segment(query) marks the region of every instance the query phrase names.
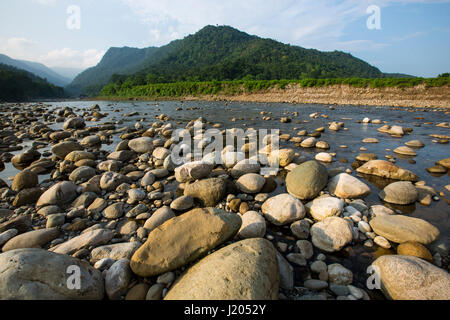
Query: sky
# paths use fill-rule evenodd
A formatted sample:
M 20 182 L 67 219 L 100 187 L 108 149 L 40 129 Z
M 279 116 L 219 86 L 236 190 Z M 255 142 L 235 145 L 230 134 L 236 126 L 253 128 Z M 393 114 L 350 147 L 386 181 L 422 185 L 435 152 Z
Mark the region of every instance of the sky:
M 207 25 L 228 25 L 251 34 L 280 41 L 289 44 L 326 51 L 340 50 L 351 54 L 377 67 L 383 72 L 411 74 L 417 76 L 432 77 L 450 70 L 450 0 L 257 0 L 59 0 L 0 0 L 0 52 L 13 58 L 41 62 L 50 67 L 59 67 L 83 69 L 96 65 L 109 47 L 137 47 L 160 46 L 194 33 Z

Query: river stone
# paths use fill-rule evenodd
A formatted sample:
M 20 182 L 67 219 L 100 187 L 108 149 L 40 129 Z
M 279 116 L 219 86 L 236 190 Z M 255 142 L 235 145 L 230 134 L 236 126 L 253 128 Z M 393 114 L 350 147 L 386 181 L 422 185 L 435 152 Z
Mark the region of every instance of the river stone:
M 293 149 L 276 149 L 278 150 L 273 150 L 270 154 L 268 158 L 269 162 L 269 165 L 273 166 L 277 164 L 281 167 L 285 167 L 291 163 L 295 157 L 295 153 Z
M 72 202 L 71 207 L 73 208 L 77 208 L 81 206 L 81 207 L 85 208 L 89 207 L 92 203 L 97 197 L 97 196 L 95 193 L 91 192 L 84 192 Z M 57 212 L 52 212 L 55 213 L 59 213 Z
M 248 239 L 234 243 L 215 252 L 200 261 L 184 273 L 174 284 L 166 296 L 165 300 L 277 300 L 280 281 L 276 251 L 272 244 L 267 240 L 259 238 L 257 239 Z
M 261 238 L 265 236 L 266 230 L 266 221 L 262 215 L 255 211 L 248 211 L 242 215 L 242 224 L 240 229 L 238 233 L 239 237 L 244 239 L 251 238 Z
M 2 233 L 10 229 L 16 229 L 21 233 L 26 232 L 30 229 L 31 225 L 31 219 L 30 215 L 21 215 L 21 216 L 8 220 L 2 223 L 0 223 L 0 233 Z
M 131 280 L 132 276 L 132 272 L 129 265 L 130 263 L 128 259 L 122 258 L 114 263 L 108 270 L 106 273 L 105 282 L 105 290 L 109 299 L 112 300 L 118 300 L 127 292 L 128 286 Z
M 319 153 L 315 156 L 315 160 L 320 161 L 326 163 L 331 163 L 333 159 L 331 155 L 329 153 L 321 152 L 323 153 Z
M 69 179 L 71 181 L 78 184 L 81 183 L 88 181 L 91 178 L 96 175 L 96 171 L 92 168 L 87 166 L 83 166 L 76 169 L 70 174 Z
M 142 138 L 137 138 L 129 141 L 128 144 L 129 148 L 134 151 L 138 153 L 151 153 L 154 149 L 153 139 L 152 139 L 148 137 L 140 137 Z
M 418 181 L 418 177 L 415 174 L 408 170 L 400 168 L 392 163 L 388 161 L 382 160 L 372 160 L 359 167 L 356 171 L 360 173 L 378 176 L 382 177 L 396 180 L 411 181 Z
M 82 139 L 80 143 L 81 145 L 87 147 L 92 147 L 101 144 L 101 140 L 100 136 L 96 135 L 90 135 L 92 136 L 88 136 Z
M 40 197 L 42 195 L 43 191 L 41 188 L 37 187 L 35 188 L 30 188 L 21 190 L 20 192 L 16 194 L 16 196 L 13 201 L 13 206 L 15 207 L 19 207 L 36 203 Z
M 194 199 L 190 196 L 181 196 L 172 201 L 170 205 L 170 208 L 177 211 L 184 211 L 193 207 L 194 203 Z
M 286 180 L 287 191 L 292 195 L 302 200 L 311 199 L 315 198 L 319 193 L 326 185 L 328 180 L 328 173 L 326 168 L 321 164 L 315 161 L 309 161 L 299 165 L 295 169 L 288 173 Z
M 171 151 L 163 147 L 156 147 L 152 154 L 153 156 L 154 157 L 159 160 L 163 160 L 172 153 L 171 152 Z
M 416 156 L 417 154 L 413 149 L 407 146 L 402 146 L 395 149 L 394 150 L 395 153 L 405 155 L 412 156 Z
M 408 181 L 401 181 L 392 183 L 387 186 L 379 193 L 379 197 L 386 202 L 395 204 L 404 205 L 410 204 L 416 202 L 418 198 L 418 191 L 412 183 Z
M 61 226 L 65 223 L 65 215 L 64 213 L 60 213 L 58 214 L 52 214 L 47 216 L 46 227 L 48 229 Z
M 108 160 L 100 162 L 97 166 L 97 169 L 100 171 L 109 171 L 118 172 L 122 166 L 122 164 L 120 161 L 114 160 Z
M 205 207 L 213 207 L 221 200 L 226 196 L 226 183 L 224 179 L 218 178 L 209 178 L 211 179 L 200 180 L 191 184 L 186 185 L 184 191 L 184 195 L 199 199 Z
M 83 150 L 83 148 L 78 142 L 70 141 L 65 141 L 55 145 L 51 148 L 51 152 L 56 155 L 59 159 L 64 160 L 67 155 L 73 151 L 79 150 Z
M 424 147 L 424 143 L 422 141 L 418 140 L 410 140 L 412 141 L 405 142 L 405 145 L 409 147 L 420 148 Z
M 115 190 L 120 184 L 130 182 L 129 178 L 121 174 L 114 172 L 106 172 L 101 176 L 100 183 L 100 187 L 102 190 L 111 191 Z
M 301 201 L 296 198 L 290 194 L 284 193 L 268 199 L 264 203 L 261 208 L 265 218 L 270 222 L 274 224 L 279 226 L 291 223 L 304 218 L 306 211 Z
M 211 164 L 200 161 L 190 162 L 183 165 L 179 167 L 175 168 L 175 177 L 178 182 L 182 183 L 195 180 L 204 178 L 208 176 L 213 168 Z
M 113 160 L 118 161 L 124 163 L 130 161 L 135 155 L 135 153 L 133 151 L 129 150 L 123 150 L 121 151 L 117 151 L 110 153 L 107 157 L 108 160 Z
M 11 158 L 11 162 L 16 169 L 22 170 L 28 167 L 32 163 L 40 158 L 41 154 L 36 150 L 32 148 L 20 154 L 16 155 Z
M 433 262 L 433 258 L 431 254 L 427 248 L 418 242 L 408 241 L 398 245 L 397 250 L 397 254 L 399 255 L 410 256 L 414 256 L 420 258 L 421 258 L 430 262 Z
M 0 247 L 2 246 L 18 234 L 18 230 L 16 229 L 10 229 L 1 233 L 0 234 Z
M 83 160 L 96 160 L 96 156 L 92 152 L 88 152 L 79 150 L 76 150 L 69 153 L 65 156 L 64 160 L 70 161 L 75 163 L 76 162 Z
M 310 232 L 312 236 L 312 241 L 314 245 L 318 248 L 327 252 L 332 252 L 341 250 L 345 246 L 351 242 L 353 238 L 353 234 L 352 229 L 348 222 L 345 219 L 337 217 L 327 217 L 323 221 L 315 223 L 311 228 Z
M 421 219 L 400 215 L 388 215 L 384 216 L 378 216 L 370 221 L 370 225 L 376 234 L 380 235 L 393 242 L 398 243 L 403 243 L 409 241 L 415 241 L 424 244 L 428 244 L 434 241 L 439 237 L 440 233 L 438 229 L 426 221 Z
M 358 179 L 346 173 L 342 173 L 335 176 L 329 180 L 328 184 L 328 188 L 329 192 L 335 195 L 340 198 L 345 199 L 358 199 L 366 197 L 370 194 L 370 188 L 364 183 Z
M 328 272 L 330 284 L 331 283 L 339 285 L 348 285 L 352 283 L 353 279 L 353 275 L 352 271 L 337 263 L 332 264 L 328 265 Z
M 376 269 L 381 281 L 381 289 L 387 298 L 395 300 L 450 300 L 450 274 L 444 270 L 437 267 L 426 261 L 416 257 L 399 255 L 384 255 L 375 260 L 372 264 Z
M 130 259 L 136 250 L 141 246 L 140 242 L 134 241 L 136 242 L 128 242 L 106 245 L 95 248 L 91 251 L 91 258 L 90 260 L 92 264 L 96 263 L 96 262 L 106 258 L 112 259 L 116 261 L 123 258 Z
M 35 187 L 38 183 L 38 175 L 35 173 L 29 170 L 25 170 L 20 172 L 15 176 L 13 181 L 11 187 L 12 190 L 18 192 L 24 189 L 31 188 Z
M 360 153 L 356 158 L 356 160 L 363 161 L 363 162 L 367 162 L 372 160 L 376 160 L 377 159 L 377 155 L 373 153 Z
M 127 203 L 129 204 L 133 204 L 140 201 L 144 200 L 147 196 L 147 194 L 144 190 L 140 189 L 131 189 L 127 191 L 128 198 Z
M 63 129 L 65 130 L 72 129 L 81 129 L 85 127 L 86 125 L 84 119 L 80 117 L 74 117 L 76 118 L 71 118 L 66 121 L 63 125 Z
M 3 252 L 9 251 L 17 249 L 28 248 L 40 248 L 44 245 L 56 238 L 60 233 L 58 229 L 55 228 L 51 229 L 44 229 L 36 230 L 24 233 L 14 237 L 7 242 L 2 248 Z
M 339 216 L 343 212 L 344 208 L 344 200 L 333 197 L 323 197 L 321 198 L 317 198 L 310 202 L 305 205 L 307 210 L 310 214 L 316 221 L 320 221 L 328 217 L 333 216 Z
M 148 284 L 144 283 L 139 283 L 131 288 L 127 293 L 125 299 L 125 300 L 130 301 L 141 301 L 146 299 L 146 296 L 149 290 L 149 288 Z
M 142 178 L 141 181 L 141 186 L 145 187 L 150 186 L 155 182 L 156 178 L 151 172 L 147 172 Z
M 100 272 L 89 265 L 78 259 L 65 255 L 53 253 L 42 249 L 19 249 L 17 250 L 9 251 L 0 255 L 0 298 L 8 300 L 102 300 L 104 295 L 104 287 L 103 278 Z M 67 283 L 72 283 L 69 278 L 74 273 L 74 269 L 70 269 L 71 266 L 79 267 L 80 281 L 81 285 L 80 289 L 74 290 L 68 287 Z
M 50 249 L 50 251 L 57 253 L 66 254 L 70 255 L 74 253 L 79 250 L 90 247 L 93 247 L 105 244 L 111 240 L 114 236 L 114 232 L 110 230 L 104 229 L 97 229 L 88 231 L 65 242 Z
M 372 206 L 371 206 L 369 211 L 372 217 L 378 216 L 393 215 L 396 213 L 393 210 L 382 205 L 374 205 Z
M 396 136 L 403 136 L 404 134 L 403 128 L 400 126 L 395 125 L 391 127 L 388 131 L 389 134 Z
M 261 168 L 260 164 L 254 161 L 247 159 L 245 159 L 240 161 L 235 165 L 231 171 L 231 174 L 233 178 L 237 179 L 242 176 L 249 173 L 259 173 Z
M 311 148 L 315 146 L 317 141 L 314 137 L 309 137 L 311 138 L 308 138 L 301 142 L 301 147 L 306 148 Z
M 49 189 L 43 193 L 36 203 L 36 208 L 40 208 L 45 206 L 54 205 L 62 206 L 71 202 L 78 196 L 77 192 L 78 186 L 72 182 L 67 181 L 63 181 L 54 185 Z
M 445 158 L 447 159 L 443 159 L 436 162 L 437 165 L 440 165 L 447 168 L 448 169 L 450 169 L 450 158 Z
M 122 202 L 117 202 L 119 203 L 115 203 L 107 207 L 103 212 L 103 216 L 108 219 L 117 219 L 123 216 L 124 212 L 124 203 Z
M 194 209 L 180 216 L 170 219 L 150 233 L 146 242 L 136 251 L 131 260 L 131 267 L 134 273 L 143 277 L 147 277 L 164 273 L 168 271 L 174 270 L 196 259 L 232 237 L 237 233 L 241 225 L 241 218 L 236 215 L 212 208 Z
M 277 251 L 277 255 L 278 267 L 280 275 L 280 287 L 286 290 L 293 290 L 294 286 L 294 270 L 291 264 Z
M 171 209 L 167 206 L 164 206 L 155 211 L 149 219 L 147 219 L 143 227 L 148 230 L 149 233 L 167 221 L 175 217 L 175 215 Z
M 250 173 L 242 176 L 237 180 L 236 185 L 240 190 L 244 193 L 254 194 L 259 192 L 262 188 L 266 182 L 265 178 L 258 174 L 254 173 Z

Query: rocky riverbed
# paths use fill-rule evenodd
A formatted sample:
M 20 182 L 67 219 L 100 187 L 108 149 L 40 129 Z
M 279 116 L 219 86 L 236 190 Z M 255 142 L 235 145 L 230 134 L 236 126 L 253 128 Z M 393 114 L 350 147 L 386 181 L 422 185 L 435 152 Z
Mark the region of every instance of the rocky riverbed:
M 90 299 L 131 300 L 216 299 L 363 300 L 374 299 L 450 299 L 449 251 L 450 157 L 448 146 L 450 131 L 448 110 L 291 105 L 244 104 L 185 102 L 138 103 L 84 102 L 57 102 L 42 104 L 1 104 L 0 159 L 0 299 Z M 211 140 L 201 132 L 194 136 L 196 120 L 205 130 L 214 129 L 223 136 L 237 128 L 280 129 L 280 147 L 257 149 L 259 162 L 249 161 L 248 154 L 257 147 L 248 140 L 240 149 L 230 144 L 213 154 L 204 152 Z M 201 160 L 194 160 L 194 153 L 183 154 L 186 164 L 176 164 L 173 151 L 178 146 L 172 137 L 176 129 L 186 129 L 202 154 Z M 278 163 L 281 170 L 268 172 L 267 166 Z M 275 139 L 258 133 L 259 140 Z

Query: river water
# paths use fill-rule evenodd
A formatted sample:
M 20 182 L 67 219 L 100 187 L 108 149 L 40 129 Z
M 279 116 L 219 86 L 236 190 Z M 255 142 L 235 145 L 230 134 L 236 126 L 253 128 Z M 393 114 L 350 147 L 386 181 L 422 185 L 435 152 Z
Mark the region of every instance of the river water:
M 396 157 L 396 165 L 412 171 L 438 192 L 444 192 L 450 198 L 444 187 L 450 184 L 450 171 L 444 175 L 432 175 L 425 170 L 434 165 L 436 161 L 450 157 L 450 145 L 435 143 L 430 134 L 450 135 L 450 129 L 437 127 L 436 124 L 450 120 L 450 115 L 443 110 L 433 109 L 415 109 L 363 106 L 333 106 L 333 110 L 327 105 L 263 103 L 213 102 L 183 102 L 177 101 L 149 102 L 74 101 L 47 103 L 51 110 L 67 106 L 79 111 L 86 110 L 95 104 L 99 105 L 102 113 L 109 115 L 100 122 L 118 122 L 117 128 L 132 127 L 138 121 L 147 126 L 156 121 L 156 117 L 162 113 L 168 115 L 177 127 L 185 126 L 187 122 L 200 116 L 213 123 L 220 123 L 223 129 L 230 128 L 279 129 L 281 134 L 290 134 L 295 137 L 298 131 L 304 129 L 312 133 L 317 127 L 326 127 L 325 131 L 319 139 L 329 142 L 331 148 L 327 152 L 336 152 L 335 162 L 324 165 L 330 168 L 351 168 L 351 164 L 359 153 L 375 153 L 379 159 L 385 159 L 386 154 Z M 338 262 L 354 271 L 356 276 L 355 283 L 363 287 L 367 277 L 366 268 L 377 255 L 388 253 L 376 246 L 369 248 L 357 245 L 337 254 L 329 255 L 327 263 Z M 434 201 L 427 207 L 418 203 L 410 206 L 395 206 L 404 214 L 426 220 L 438 228 L 442 237 L 448 240 L 450 236 L 449 206 L 444 200 Z M 395 138 L 376 130 L 383 125 L 359 123 L 366 117 L 385 121 L 390 125 L 398 125 L 413 128 L 413 132 L 400 138 Z M 412 157 L 396 155 L 393 150 L 408 141 L 420 139 L 426 146 L 417 150 L 417 156 Z M 385 187 L 383 181 L 360 177 L 372 190 L 371 195 L 364 199 L 368 205 L 383 204 L 378 197 L 379 189 Z M 274 237 L 290 244 L 295 244 L 295 240 L 280 235 L 290 235 L 289 228 L 275 228 L 268 231 Z M 323 150 L 298 148 L 291 142 L 282 142 L 282 145 L 293 148 L 303 156 L 310 159 Z M 4 171 L 0 173 L 0 178 L 6 180 L 19 172 L 8 162 Z M 331 121 L 343 122 L 348 130 L 335 132 L 327 129 Z M 120 140 L 118 133 L 110 145 L 101 145 L 104 150 L 112 151 Z M 284 180 L 279 176 L 279 186 L 272 195 L 285 192 Z M 362 138 L 377 138 L 380 143 L 373 144 L 363 143 Z M 308 116 L 315 112 L 329 116 L 312 119 Z M 292 123 L 281 123 L 279 118 L 288 116 L 292 118 Z M 265 116 L 270 116 L 273 120 L 263 121 L 261 111 L 272 113 Z M 302 281 L 302 268 L 296 270 L 296 281 Z M 62 123 L 54 123 L 49 126 L 54 129 L 62 129 Z M 25 141 L 22 145 L 26 147 L 31 145 L 32 141 Z M 47 179 L 49 175 L 41 176 L 40 180 Z M 339 162 L 343 158 L 347 159 L 348 163 Z M 360 151 L 360 147 L 365 147 L 368 151 Z M 129 116 L 131 112 L 137 112 L 137 115 Z M 92 126 L 100 123 L 86 123 Z M 339 148 L 345 144 L 348 148 Z M 293 116 L 294 111 L 299 116 Z

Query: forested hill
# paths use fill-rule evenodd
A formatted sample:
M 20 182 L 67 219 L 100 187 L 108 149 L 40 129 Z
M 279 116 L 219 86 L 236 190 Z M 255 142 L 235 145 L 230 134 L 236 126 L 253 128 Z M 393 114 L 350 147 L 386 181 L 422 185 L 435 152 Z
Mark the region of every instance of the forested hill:
M 265 39 L 245 33 L 231 27 L 225 26 L 218 27 L 207 26 L 196 33 L 181 40 L 176 40 L 163 47 L 142 49 L 126 48 L 111 48 L 97 66 L 87 70 L 78 76 L 67 89 L 74 93 L 94 93 L 109 81 L 114 74 L 123 76 L 116 76 L 111 80 L 123 82 L 127 81 L 131 85 L 140 85 L 150 83 L 185 81 L 238 80 L 258 80 L 355 77 L 366 78 L 381 78 L 385 75 L 375 67 L 347 53 L 337 51 L 331 52 L 322 52 L 317 50 L 288 45 L 269 39 Z
M 0 64 L 0 101 L 16 102 L 17 101 L 28 101 L 34 99 L 65 98 L 64 89 L 49 83 L 45 80 L 36 76 L 29 72 L 10 66 L 4 64 Z

